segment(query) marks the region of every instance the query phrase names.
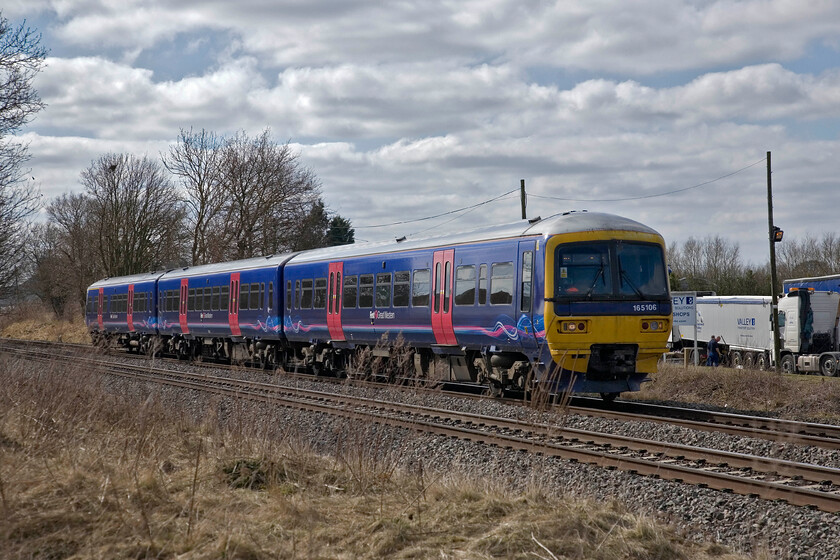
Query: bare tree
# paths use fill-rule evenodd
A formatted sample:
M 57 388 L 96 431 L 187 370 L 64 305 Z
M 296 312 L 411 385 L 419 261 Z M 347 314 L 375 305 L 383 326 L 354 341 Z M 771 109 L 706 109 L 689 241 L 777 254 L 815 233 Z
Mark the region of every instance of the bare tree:
M 744 273 L 744 267 L 740 257 L 740 246 L 719 236 L 708 236 L 701 241 L 691 237 L 684 242 L 681 249 L 674 243 L 669 247 L 669 262 L 678 284 L 672 288 L 702 291 L 714 291 L 720 295 L 732 295 L 737 293 L 740 279 Z
M 109 276 L 132 274 L 159 268 L 165 265 L 179 265 L 183 260 L 182 233 L 185 213 L 183 204 L 175 188 L 167 178 L 161 165 L 153 160 L 122 154 L 107 154 L 94 161 L 81 175 L 81 181 L 90 200 L 92 228 L 96 233 L 99 264 L 103 273 Z
M 181 183 L 185 192 L 186 218 L 191 236 L 190 261 L 192 265 L 210 263 L 212 258 L 210 247 L 211 237 L 211 229 L 217 224 L 219 215 L 224 205 L 224 193 L 221 188 L 219 165 L 222 142 L 215 134 L 204 129 L 198 132 L 186 131 L 182 129 L 176 144 L 171 147 L 168 155 L 162 157 L 163 164 Z
M 314 204 L 320 200 L 318 180 L 312 172 L 300 164 L 299 157 L 288 143 L 279 146 L 270 138 L 270 132 L 267 128 L 258 137 L 250 138 L 242 131 L 225 143 L 220 160 L 220 178 L 225 200 L 223 210 L 213 224 L 215 260 L 245 258 L 292 249 L 296 244 L 296 237 L 301 234 L 304 220 L 311 212 Z
M 27 229 L 26 219 L 34 213 L 39 197 L 38 193 L 26 187 L 26 178 L 22 166 L 29 159 L 28 146 L 10 137 L 33 117 L 44 106 L 32 85 L 33 78 L 42 68 L 47 51 L 40 44 L 41 37 L 23 23 L 14 28 L 0 13 L 0 293 L 6 291 L 20 276 L 25 254 L 25 245 Z

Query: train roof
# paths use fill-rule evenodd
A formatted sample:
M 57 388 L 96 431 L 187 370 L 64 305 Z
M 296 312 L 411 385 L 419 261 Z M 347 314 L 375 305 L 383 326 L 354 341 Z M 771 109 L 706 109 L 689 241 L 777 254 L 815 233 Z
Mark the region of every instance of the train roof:
M 106 278 L 98 281 L 89 286 L 88 290 L 122 285 L 135 284 L 146 282 L 152 282 L 156 280 L 164 274 L 164 271 L 157 271 L 153 272 L 115 277 Z
M 614 230 L 632 231 L 659 235 L 656 231 L 649 227 L 630 219 L 610 214 L 582 211 L 572 211 L 558 214 L 543 219 L 528 221 L 521 220 L 511 224 L 491 226 L 469 231 L 452 233 L 400 241 L 393 240 L 345 245 L 312 250 L 295 255 L 291 260 L 292 264 L 329 260 L 335 260 L 352 257 L 381 254 L 431 248 L 444 245 L 455 245 L 481 241 L 496 240 L 518 237 L 546 236 L 565 233 Z
M 174 269 L 168 271 L 159 278 L 163 281 L 174 279 L 242 271 L 267 268 L 276 268 L 286 263 L 295 253 L 285 253 L 281 254 L 271 255 L 234 261 L 193 266 Z

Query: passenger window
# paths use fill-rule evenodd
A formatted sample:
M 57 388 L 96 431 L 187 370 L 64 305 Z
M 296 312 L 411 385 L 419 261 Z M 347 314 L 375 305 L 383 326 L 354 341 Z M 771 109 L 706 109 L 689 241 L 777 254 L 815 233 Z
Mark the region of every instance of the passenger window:
M 260 285 L 257 283 L 250 284 L 250 289 L 249 308 L 253 310 L 260 310 Z
M 381 273 L 376 275 L 376 308 L 387 308 L 391 306 L 391 273 Z
M 374 276 L 372 274 L 360 275 L 359 288 L 359 308 L 371 308 L 373 305 Z
M 306 279 L 301 281 L 301 309 L 311 309 L 313 300 L 313 279 Z
M 475 301 L 475 290 L 476 278 L 474 265 L 456 267 L 455 305 L 474 305 Z
M 217 286 L 212 288 L 212 296 L 211 309 L 215 311 L 220 310 L 220 288 Z
M 195 306 L 195 289 L 189 289 L 188 294 L 188 311 L 195 311 L 196 307 Z
M 238 302 L 238 306 L 239 310 L 247 310 L 249 301 L 249 284 L 245 283 L 244 284 L 240 283 L 239 286 Z
M 300 310 L 301 306 L 301 287 L 300 280 L 296 280 L 295 283 L 295 308 Z
M 393 307 L 408 307 L 410 298 L 410 271 L 400 271 L 394 273 L 393 302 Z
M 212 288 L 208 286 L 203 289 L 203 304 L 202 309 L 205 311 L 211 310 L 212 306 L 211 301 L 212 303 Z
M 441 278 L 441 267 L 439 262 L 435 266 L 435 278 L 434 285 L 435 285 L 433 297 L 434 301 L 433 306 L 434 313 L 439 313 L 440 311 Z
M 528 312 L 531 310 L 532 288 L 533 252 L 527 251 L 523 253 L 521 283 L 521 291 L 520 312 Z
M 430 300 L 430 269 L 420 269 L 414 271 L 413 285 L 412 290 L 412 307 L 428 307 Z
M 514 275 L 514 269 L 512 261 L 503 263 L 493 263 L 491 267 L 491 292 L 490 301 L 491 305 L 507 305 L 512 304 Z
M 329 279 L 329 289 L 327 297 L 328 303 L 328 314 L 333 314 L 334 306 L 333 298 L 335 287 L 335 273 L 331 272 Z
M 313 303 L 315 309 L 325 309 L 326 307 L 327 278 L 316 278 L 314 286 L 314 299 Z
M 479 305 L 485 305 L 487 301 L 487 264 L 482 264 L 479 268 L 479 278 L 478 282 L 479 284 L 478 301 Z
M 229 310 L 229 304 L 230 306 L 229 297 L 229 293 L 230 289 L 229 286 L 221 286 L 220 291 L 220 310 L 224 311 L 225 310 Z
M 357 286 L 357 276 L 353 275 L 354 276 L 345 276 L 344 279 L 343 290 L 344 308 L 355 308 L 357 304 L 357 295 L 358 291 Z
M 269 282 L 268 297 L 267 307 L 269 309 L 273 308 L 274 298 L 274 291 L 273 282 Z
M 290 280 L 287 281 L 286 294 L 286 309 L 291 311 L 292 307 L 292 284 Z

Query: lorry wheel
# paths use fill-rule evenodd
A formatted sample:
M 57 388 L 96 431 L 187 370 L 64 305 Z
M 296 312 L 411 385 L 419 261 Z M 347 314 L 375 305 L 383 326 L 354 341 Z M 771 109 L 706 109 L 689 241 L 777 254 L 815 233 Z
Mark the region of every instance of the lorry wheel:
M 739 368 L 739 366 L 743 366 L 743 357 L 740 351 L 733 351 L 731 354 L 731 361 L 732 367 Z
M 766 353 L 759 353 L 756 358 L 756 368 L 761 371 L 766 371 L 769 361 Z
M 755 364 L 755 355 L 750 352 L 744 354 L 743 360 L 743 364 L 745 369 L 753 369 Z
M 825 355 L 820 358 L 820 373 L 825 376 L 837 376 L 837 361 L 834 356 L 830 355 Z
M 782 373 L 788 374 L 792 374 L 796 373 L 795 361 L 791 354 L 787 354 L 782 356 L 780 360 L 780 369 Z

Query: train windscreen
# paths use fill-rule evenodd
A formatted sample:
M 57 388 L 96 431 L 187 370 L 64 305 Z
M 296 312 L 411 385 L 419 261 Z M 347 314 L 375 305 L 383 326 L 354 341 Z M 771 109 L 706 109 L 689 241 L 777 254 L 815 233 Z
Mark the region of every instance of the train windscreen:
M 555 297 L 568 300 L 587 299 L 667 299 L 668 293 L 663 251 L 658 244 L 605 241 L 559 245 L 555 252 Z

